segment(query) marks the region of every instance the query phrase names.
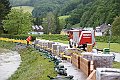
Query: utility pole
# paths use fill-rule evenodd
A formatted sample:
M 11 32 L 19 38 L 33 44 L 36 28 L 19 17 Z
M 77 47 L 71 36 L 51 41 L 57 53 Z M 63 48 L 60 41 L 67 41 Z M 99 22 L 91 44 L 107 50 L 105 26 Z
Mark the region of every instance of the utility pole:
M 112 33 L 111 29 L 111 25 L 109 24 L 107 25 L 110 27 L 109 32 L 109 50 L 110 48 L 110 44 Z

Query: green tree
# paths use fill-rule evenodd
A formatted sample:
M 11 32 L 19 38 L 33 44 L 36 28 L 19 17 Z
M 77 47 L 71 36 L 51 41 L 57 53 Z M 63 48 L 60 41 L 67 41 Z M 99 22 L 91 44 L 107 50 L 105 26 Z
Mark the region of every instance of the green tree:
M 56 28 L 55 33 L 58 34 L 61 32 L 62 28 L 63 27 L 60 27 L 59 19 L 58 14 L 59 11 L 56 11 L 54 14 L 55 18 L 54 16 L 55 20 L 55 22 Z
M 118 18 L 117 16 L 112 24 L 112 35 L 116 36 L 120 36 L 119 32 L 120 34 L 120 15 Z
M 3 31 L 2 22 L 2 21 L 9 12 L 11 8 L 9 1 L 10 0 L 0 0 L 0 32 Z
M 51 12 L 49 12 L 43 22 L 43 25 L 45 33 L 50 34 L 48 33 L 53 33 L 54 35 L 56 28 L 55 21 L 55 17 L 53 13 Z
M 43 19 L 42 17 L 38 17 L 36 18 L 35 18 L 34 22 L 33 20 L 34 25 L 39 25 L 37 26 L 42 25 Z
M 45 19 L 44 17 L 43 23 L 44 24 L 42 24 L 44 28 L 44 32 L 48 34 L 49 33 L 55 34 L 59 34 L 62 29 L 62 27 L 60 27 L 58 15 L 58 12 L 54 12 L 53 14 L 53 12 L 49 12 L 46 17 Z
M 10 13 L 7 15 L 5 20 L 3 20 L 3 25 L 4 29 L 9 33 L 7 34 L 16 34 L 14 35 L 19 34 L 26 34 L 31 31 L 32 21 L 32 17 L 30 13 L 26 12 L 27 13 L 22 12 L 22 10 L 12 9 Z

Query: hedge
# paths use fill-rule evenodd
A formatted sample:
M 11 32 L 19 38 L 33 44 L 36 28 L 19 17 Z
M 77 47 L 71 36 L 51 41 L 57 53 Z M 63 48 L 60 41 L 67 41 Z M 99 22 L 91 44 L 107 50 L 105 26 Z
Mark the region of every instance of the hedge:
M 52 40 L 60 40 L 67 41 L 68 40 L 68 36 L 66 35 L 53 34 L 49 35 L 48 34 L 44 34 L 42 35 L 30 35 L 32 36 L 32 40 L 35 40 L 36 38 L 36 37 L 41 39 Z M 5 34 L 1 34 L 0 37 L 9 38 L 17 39 L 21 39 L 25 40 L 29 35 L 22 34 L 20 35 L 15 35 Z M 109 36 L 98 36 L 96 37 L 95 38 L 96 42 L 109 42 Z M 120 36 L 112 36 L 110 40 L 111 43 L 120 43 Z

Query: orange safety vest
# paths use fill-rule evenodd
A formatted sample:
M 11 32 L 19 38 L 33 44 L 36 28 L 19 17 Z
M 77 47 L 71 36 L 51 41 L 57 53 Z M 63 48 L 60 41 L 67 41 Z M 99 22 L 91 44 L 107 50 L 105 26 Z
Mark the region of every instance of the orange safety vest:
M 32 37 L 30 36 L 25 40 L 29 42 L 30 40 L 31 42 Z

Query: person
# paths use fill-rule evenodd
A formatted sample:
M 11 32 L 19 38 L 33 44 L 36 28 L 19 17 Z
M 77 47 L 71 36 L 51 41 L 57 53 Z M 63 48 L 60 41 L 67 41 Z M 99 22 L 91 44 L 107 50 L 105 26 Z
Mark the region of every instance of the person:
M 27 46 L 28 46 L 30 41 L 32 40 L 32 36 L 28 36 L 26 40 L 27 42 Z

